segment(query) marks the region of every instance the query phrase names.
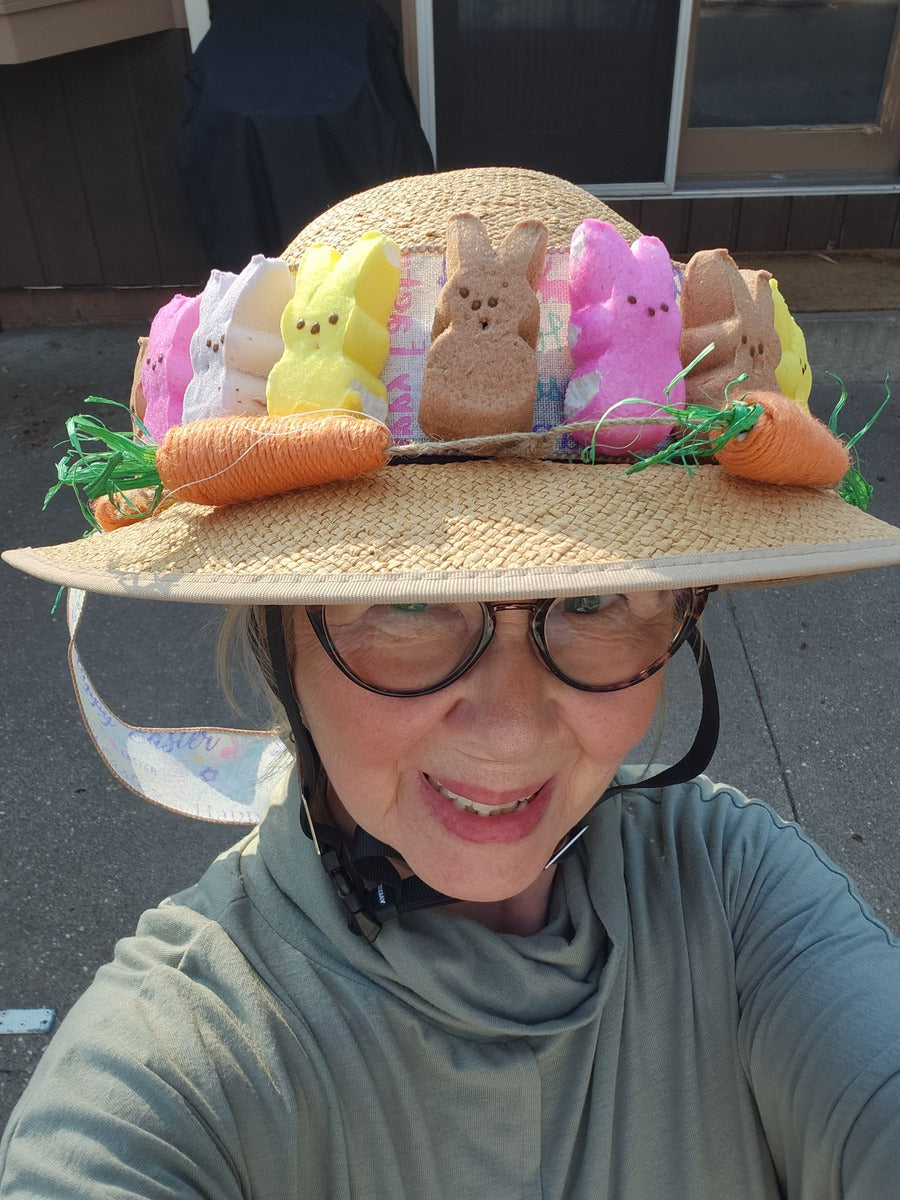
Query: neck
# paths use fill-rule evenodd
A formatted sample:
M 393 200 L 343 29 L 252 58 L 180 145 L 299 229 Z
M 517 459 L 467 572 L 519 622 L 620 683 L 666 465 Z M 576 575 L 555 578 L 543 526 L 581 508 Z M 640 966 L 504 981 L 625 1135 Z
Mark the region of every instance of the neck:
M 466 917 L 497 933 L 524 936 L 529 936 L 540 931 L 546 924 L 550 893 L 556 866 L 541 872 L 540 876 L 522 892 L 507 899 L 486 902 L 472 901 L 460 901 L 447 907 L 445 911 L 450 915 Z

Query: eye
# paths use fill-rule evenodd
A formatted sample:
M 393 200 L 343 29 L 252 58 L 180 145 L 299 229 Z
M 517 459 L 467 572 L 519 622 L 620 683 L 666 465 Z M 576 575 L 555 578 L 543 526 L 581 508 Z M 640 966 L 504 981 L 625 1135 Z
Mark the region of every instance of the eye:
M 320 333 L 320 325 L 318 321 L 310 327 L 310 331 L 311 335 L 316 335 Z
M 765 353 L 764 352 L 764 344 L 760 342 L 758 346 L 758 352 L 761 354 Z
M 563 608 L 565 612 L 576 614 L 593 614 L 603 610 L 622 598 L 616 595 L 598 595 L 596 596 L 586 596 L 567 598 L 563 600 Z
M 328 318 L 329 324 L 334 325 L 338 323 L 339 319 L 339 315 L 336 313 L 332 313 Z
M 496 307 L 498 304 L 498 297 L 492 297 L 488 299 L 487 303 L 489 307 Z
M 748 341 L 747 335 L 743 335 L 741 339 L 741 343 L 742 345 L 746 345 Z
M 472 303 L 471 307 L 473 311 L 478 311 L 481 307 L 482 303 L 480 299 L 475 299 Z
M 627 302 L 630 304 L 637 304 L 637 298 L 632 295 L 627 296 Z
M 464 299 L 468 297 L 470 293 L 468 287 L 461 287 L 459 290 L 460 297 Z
M 668 312 L 669 310 L 669 305 L 665 303 L 664 303 L 660 305 L 660 310 L 663 312 Z
M 646 311 L 648 316 L 653 317 L 655 314 L 655 309 L 652 307 L 648 307 Z
M 305 328 L 305 319 L 302 318 L 297 321 L 296 326 L 297 330 L 301 330 Z
M 749 351 L 751 357 L 754 357 L 756 352 L 755 347 L 751 345 Z

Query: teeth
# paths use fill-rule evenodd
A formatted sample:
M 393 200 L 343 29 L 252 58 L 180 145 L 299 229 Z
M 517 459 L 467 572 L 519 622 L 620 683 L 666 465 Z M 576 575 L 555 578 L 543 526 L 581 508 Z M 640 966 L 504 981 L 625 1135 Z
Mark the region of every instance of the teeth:
M 443 796 L 450 801 L 461 811 L 472 812 L 484 818 L 512 813 L 526 807 L 536 793 L 532 793 L 508 804 L 491 806 L 479 803 L 456 794 L 433 779 L 428 777 L 433 787 Z

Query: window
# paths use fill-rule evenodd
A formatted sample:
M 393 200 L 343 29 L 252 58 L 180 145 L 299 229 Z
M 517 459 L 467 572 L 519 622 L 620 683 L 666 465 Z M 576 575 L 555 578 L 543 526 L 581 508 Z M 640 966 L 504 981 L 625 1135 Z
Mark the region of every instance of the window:
M 420 80 L 423 68 L 429 73 L 421 115 L 441 169 L 486 163 L 527 165 L 557 173 L 612 194 L 664 194 L 680 188 L 712 188 L 730 182 L 796 190 L 805 186 L 895 187 L 900 175 L 900 0 L 491 0 L 402 0 L 405 9 L 418 15 Z
M 896 177 L 900 152 L 897 23 L 899 0 L 702 0 L 695 4 L 690 79 L 678 161 L 680 178 L 789 174 L 793 176 L 867 172 L 874 179 Z

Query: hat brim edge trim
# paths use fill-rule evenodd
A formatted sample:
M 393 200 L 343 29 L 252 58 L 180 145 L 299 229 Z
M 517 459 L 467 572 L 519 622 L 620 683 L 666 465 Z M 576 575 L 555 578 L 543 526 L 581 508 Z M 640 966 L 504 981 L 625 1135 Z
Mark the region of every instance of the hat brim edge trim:
M 118 572 L 114 570 L 72 569 L 30 547 L 3 552 L 2 557 L 10 566 L 49 583 L 112 596 L 220 605 L 382 602 L 534 598 L 549 595 L 599 594 L 711 585 L 745 587 L 792 583 L 900 564 L 900 538 L 885 538 L 845 544 L 708 553 L 618 562 L 491 570 L 304 575 L 287 573 L 266 574 Z

